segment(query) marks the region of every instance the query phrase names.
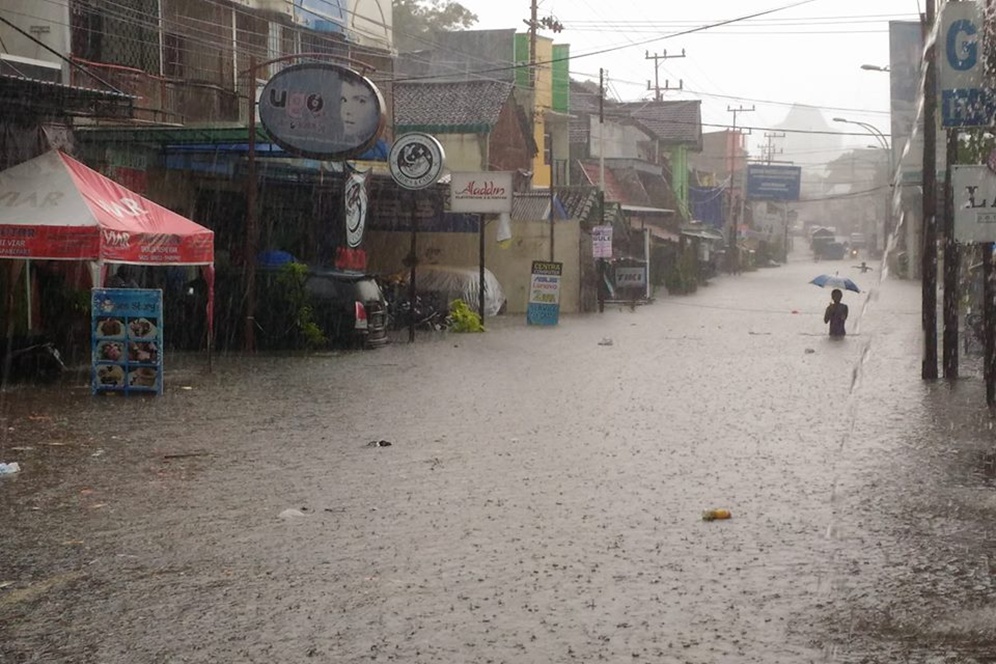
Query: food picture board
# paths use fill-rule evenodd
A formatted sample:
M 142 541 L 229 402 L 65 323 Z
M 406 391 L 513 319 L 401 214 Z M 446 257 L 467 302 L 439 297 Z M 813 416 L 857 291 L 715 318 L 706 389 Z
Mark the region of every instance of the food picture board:
M 92 289 L 92 363 L 91 380 L 93 393 L 162 394 L 163 389 L 162 360 L 162 291 L 157 289 L 99 289 Z

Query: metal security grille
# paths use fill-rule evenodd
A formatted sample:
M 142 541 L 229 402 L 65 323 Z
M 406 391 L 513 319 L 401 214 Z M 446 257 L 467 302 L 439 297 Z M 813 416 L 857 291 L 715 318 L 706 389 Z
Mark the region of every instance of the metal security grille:
M 137 69 L 151 73 L 160 73 L 160 56 L 157 0 L 71 0 L 71 46 L 73 55 L 84 60 Z

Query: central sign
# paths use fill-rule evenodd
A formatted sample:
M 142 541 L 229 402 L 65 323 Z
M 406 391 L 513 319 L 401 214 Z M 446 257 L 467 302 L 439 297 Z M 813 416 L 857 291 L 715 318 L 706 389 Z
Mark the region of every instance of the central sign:
M 385 122 L 385 103 L 379 91 L 371 81 L 351 69 L 327 63 L 304 63 L 287 67 L 272 77 L 263 88 L 258 104 L 260 121 L 275 143 L 290 153 L 305 157 L 324 160 L 340 160 L 358 156 L 374 145 L 382 133 Z

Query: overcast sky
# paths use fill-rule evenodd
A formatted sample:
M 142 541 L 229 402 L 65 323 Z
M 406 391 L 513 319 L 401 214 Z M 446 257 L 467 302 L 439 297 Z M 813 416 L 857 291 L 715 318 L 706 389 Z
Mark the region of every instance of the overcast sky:
M 660 85 L 684 83 L 684 92 L 664 92 L 665 99 L 701 98 L 705 132 L 731 125 L 733 115 L 727 108 L 754 105 L 756 111 L 738 114 L 737 125 L 764 128 L 780 124 L 793 102 L 824 108 L 827 122 L 838 116 L 869 123 L 889 133 L 889 74 L 861 69 L 861 64 L 888 65 L 889 52 L 888 25 L 889 20 L 917 20 L 924 6 L 916 0 L 714 0 L 703 2 L 646 0 L 540 0 L 538 17 L 555 16 L 565 27 L 559 35 L 546 30 L 539 33 L 571 45 L 573 78 L 598 80 L 599 67 L 608 70 L 610 94 L 625 101 L 652 98 L 646 83 L 654 78 L 654 62 L 645 53 L 679 55 L 683 48 L 687 57 L 660 61 Z M 524 32 L 529 14 L 529 0 L 460 0 L 463 5 L 479 16 L 478 28 L 514 28 Z M 779 10 L 766 15 L 681 36 L 676 33 L 771 10 Z M 848 145 L 862 148 L 870 142 L 865 136 L 844 137 Z M 754 153 L 764 131 L 756 131 L 749 142 Z M 861 132 L 859 127 L 836 124 L 844 132 Z

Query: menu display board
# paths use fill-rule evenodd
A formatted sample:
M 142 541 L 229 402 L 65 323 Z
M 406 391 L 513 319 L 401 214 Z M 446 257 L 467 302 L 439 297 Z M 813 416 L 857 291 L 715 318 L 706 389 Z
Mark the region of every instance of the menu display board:
M 92 318 L 92 365 L 91 380 L 93 393 L 146 393 L 163 394 L 162 366 L 162 291 L 157 289 L 92 289 Z
M 527 308 L 527 323 L 531 325 L 558 325 L 559 319 L 561 278 L 563 271 L 563 263 L 555 262 L 532 261 L 530 293 Z

